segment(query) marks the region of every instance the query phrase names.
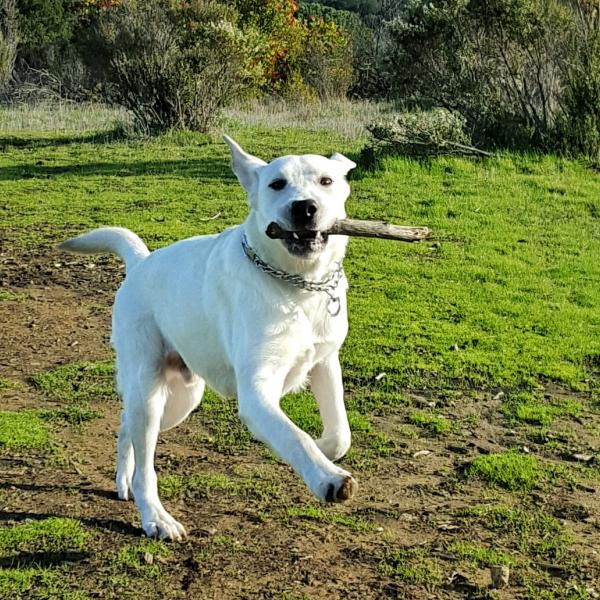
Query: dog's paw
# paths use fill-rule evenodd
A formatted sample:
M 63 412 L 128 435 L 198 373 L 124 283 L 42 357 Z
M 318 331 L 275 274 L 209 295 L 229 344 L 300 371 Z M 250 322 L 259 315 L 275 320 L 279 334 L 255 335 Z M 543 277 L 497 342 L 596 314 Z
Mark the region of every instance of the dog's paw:
M 350 474 L 344 471 L 340 471 L 340 474 L 336 475 L 321 483 L 316 494 L 322 501 L 331 502 L 344 502 L 351 499 L 355 494 L 358 488 L 358 483 Z
M 170 514 L 165 511 L 155 513 L 149 520 L 143 520 L 142 525 L 144 531 L 149 538 L 156 538 L 175 541 L 181 541 L 187 537 L 186 531 L 182 524 L 173 518 Z
M 124 479 L 117 479 L 116 484 L 117 493 L 119 499 L 126 501 L 133 499 L 133 494 L 131 482 Z

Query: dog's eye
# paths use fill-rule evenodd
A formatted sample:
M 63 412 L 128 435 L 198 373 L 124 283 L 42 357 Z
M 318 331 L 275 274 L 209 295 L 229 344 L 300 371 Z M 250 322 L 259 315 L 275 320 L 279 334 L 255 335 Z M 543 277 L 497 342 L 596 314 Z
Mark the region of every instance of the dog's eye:
M 269 187 L 277 191 L 284 189 L 287 184 L 286 180 L 282 179 L 277 179 L 275 180 L 269 184 Z
M 323 186 L 330 186 L 333 182 L 333 180 L 331 178 L 327 177 L 322 177 L 320 180 L 320 184 Z

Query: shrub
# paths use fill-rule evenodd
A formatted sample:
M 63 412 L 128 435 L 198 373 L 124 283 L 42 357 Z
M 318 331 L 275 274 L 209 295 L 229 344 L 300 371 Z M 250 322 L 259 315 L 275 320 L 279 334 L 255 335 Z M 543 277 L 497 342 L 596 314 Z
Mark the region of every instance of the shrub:
M 341 57 L 344 62 L 345 69 L 351 72 L 346 75 L 351 80 L 350 95 L 360 97 L 366 97 L 374 94 L 379 87 L 378 83 L 381 77 L 378 72 L 375 48 L 375 38 L 374 33 L 355 12 L 337 9 L 315 2 L 300 4 L 299 17 L 310 24 L 317 21 L 325 23 L 333 23 L 348 41 L 347 47 Z
M 366 127 L 371 135 L 371 141 L 362 151 L 361 162 L 364 166 L 371 167 L 375 166 L 383 157 L 391 155 L 401 155 L 419 158 L 438 155 L 476 155 L 487 154 L 471 146 L 471 139 L 466 130 L 465 119 L 457 113 L 438 108 L 427 111 L 416 111 L 397 114 L 392 120 L 371 124 Z
M 167 0 L 124 0 L 120 4 L 101 9 L 94 23 L 93 32 L 86 45 L 86 56 L 99 81 L 104 81 L 104 92 L 109 100 L 131 110 L 138 124 L 146 131 L 162 130 L 177 126 L 202 131 L 209 129 L 215 122 L 224 106 L 240 91 L 251 75 L 245 60 L 248 55 L 245 36 L 236 25 L 237 14 L 235 10 L 214 0 L 191 0 L 185 3 L 171 3 Z
M 564 70 L 570 59 L 573 24 L 573 11 L 557 0 L 411 0 L 403 6 L 402 14 L 391 23 L 390 34 L 395 46 L 389 66 L 393 73 L 396 93 L 414 95 L 419 101 L 459 112 L 465 119 L 478 143 L 518 147 L 533 145 L 540 147 L 553 147 L 556 124 L 561 114 Z
M 261 89 L 267 93 L 277 95 L 289 100 L 309 101 L 318 97 L 322 99 L 345 96 L 352 81 L 352 48 L 348 34 L 335 20 L 322 18 L 298 9 L 298 3 L 294 0 L 233 0 L 240 14 L 240 21 L 244 32 L 254 40 L 251 62 L 258 68 L 262 76 Z
M 560 125 L 563 147 L 573 153 L 581 153 L 595 160 L 600 160 L 600 9 L 593 10 L 591 5 L 579 0 L 578 7 L 577 29 L 573 39 L 574 53 L 574 60 L 571 61 L 567 72 L 565 90 L 565 113 Z
M 334 22 L 328 22 L 318 19 L 307 21 L 304 27 L 305 44 L 298 60 L 298 68 L 302 79 L 308 87 L 315 91 L 321 100 L 345 97 L 352 82 L 353 75 L 352 64 L 352 48 L 348 39 Z

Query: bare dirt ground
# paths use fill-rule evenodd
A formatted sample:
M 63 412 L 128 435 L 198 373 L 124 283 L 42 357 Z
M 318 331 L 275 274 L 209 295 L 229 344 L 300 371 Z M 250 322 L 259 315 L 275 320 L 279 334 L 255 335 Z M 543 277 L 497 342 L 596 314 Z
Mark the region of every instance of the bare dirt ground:
M 156 460 L 159 476 L 200 474 L 225 475 L 233 480 L 251 482 L 247 492 L 205 488 L 166 501 L 166 505 L 191 531 L 188 542 L 168 546 L 164 556 L 143 555 L 139 568 L 118 561 L 121 549 L 139 544 L 142 534 L 134 504 L 118 501 L 113 486 L 114 457 L 119 408 L 118 398 L 93 405 L 102 416 L 79 427 L 51 424 L 57 448 L 52 452 L 0 452 L 0 524 L 5 527 L 50 516 L 77 518 L 91 535 L 85 548 L 78 553 L 29 557 L 47 568 L 61 567 L 67 591 L 83 590 L 90 598 L 415 598 L 593 598 L 599 592 L 600 483 L 591 466 L 577 464 L 572 455 L 597 449 L 600 422 L 597 415 L 556 424 L 556 429 L 570 434 L 538 449 L 539 454 L 582 473 L 570 481 L 520 496 L 463 477 L 464 467 L 476 456 L 535 444 L 524 430 L 511 430 L 504 425 L 497 393 L 465 393 L 449 401 L 415 391 L 409 394 L 414 408 L 435 401 L 458 426 L 445 436 L 415 434 L 402 410 L 372 416 L 373 425 L 394 440 L 394 450 L 380 456 L 360 450 L 350 466 L 361 483 L 357 499 L 347 506 L 328 508 L 322 517 L 296 516 L 289 509 L 314 504 L 300 480 L 257 443 L 229 454 L 211 443 L 211 425 L 201 408 L 187 423 L 160 438 Z M 0 394 L 3 410 L 48 408 L 57 405 L 30 382 L 30 375 L 68 363 L 109 359 L 110 304 L 123 271 L 116 261 L 30 254 L 14 256 L 6 249 L 0 256 L 1 289 L 13 292 L 19 299 L 0 301 L 0 376 L 18 383 Z M 509 588 L 492 591 L 486 561 L 461 559 L 451 547 L 456 541 L 478 544 L 520 556 L 519 541 L 509 530 L 494 529 L 489 521 L 465 517 L 465 509 L 502 503 L 553 517 L 570 535 L 568 558 L 529 552 L 529 563 L 515 565 Z M 425 568 L 417 576 L 397 567 L 401 560 L 393 557 L 397 549 L 423 549 L 423 557 L 410 563 L 412 569 Z M 531 530 L 532 543 L 538 543 L 545 534 Z M 22 597 L 39 597 L 30 591 Z

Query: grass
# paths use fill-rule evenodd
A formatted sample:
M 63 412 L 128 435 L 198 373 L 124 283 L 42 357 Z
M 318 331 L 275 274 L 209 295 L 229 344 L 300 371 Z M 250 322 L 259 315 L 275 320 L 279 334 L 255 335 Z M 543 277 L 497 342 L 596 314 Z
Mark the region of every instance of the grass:
M 358 138 L 365 138 L 367 133 L 366 125 L 385 117 L 396 108 L 393 103 L 377 103 L 366 101 L 346 101 L 338 99 L 332 102 L 318 102 L 290 103 L 277 100 L 256 101 L 232 107 L 226 110 L 226 117 L 222 126 L 238 128 L 242 126 L 277 128 L 301 128 L 307 130 L 329 132 L 334 131 L 345 139 L 353 141 Z
M 19 293 L 13 292 L 9 290 L 0 290 L 0 302 L 7 301 L 21 301 L 26 299 L 26 295 Z
M 53 400 L 65 402 L 88 402 L 106 400 L 114 397 L 116 393 L 114 381 L 114 364 L 112 360 L 102 362 L 89 362 L 71 363 L 31 376 L 32 383 L 43 393 Z
M 405 388 L 447 389 L 457 387 L 532 389 L 542 380 L 581 390 L 588 389 L 591 376 L 590 357 L 600 355 L 600 338 L 594 334 L 597 319 L 600 240 L 594 234 L 594 211 L 600 191 L 600 178 L 582 163 L 552 157 L 509 155 L 478 162 L 459 158 L 441 158 L 420 162 L 399 158 L 386 159 L 380 172 L 356 171 L 347 213 L 355 218 L 376 218 L 431 227 L 436 234 L 432 243 L 413 245 L 358 239 L 351 242 L 345 267 L 351 283 L 349 310 L 352 323 L 342 359 L 348 385 L 366 397 L 370 379 L 380 372 L 387 373 L 382 403 L 398 402 L 394 394 Z M 62 144 L 49 140 L 46 147 L 8 147 L 0 159 L 0 194 L 11 199 L 0 208 L 3 229 L 19 247 L 53 244 L 68 235 L 101 225 L 123 225 L 136 231 L 154 248 L 194 234 L 213 233 L 240 222 L 248 212 L 243 193 L 230 171 L 227 150 L 219 138 L 188 134 L 171 134 L 154 139 Z M 279 131 L 276 141 L 268 129 L 238 123 L 227 128 L 249 151 L 268 159 L 284 152 L 330 153 L 339 149 L 354 157 L 362 146 L 359 138 L 350 141 L 337 134 L 288 127 Z
M 44 410 L 40 411 L 40 415 L 44 420 L 63 422 L 72 425 L 82 425 L 99 417 L 101 413 L 92 406 L 115 397 L 114 370 L 114 365 L 112 361 L 104 362 L 91 362 L 71 363 L 30 377 L 31 382 L 48 398 L 63 403 L 60 408 Z
M 45 410 L 40 411 L 40 416 L 45 420 L 55 422 L 61 422 L 77 426 L 82 425 L 99 417 L 102 414 L 91 408 L 88 403 L 78 402 L 73 402 L 64 407 L 59 409 Z
M 307 505 L 309 506 L 291 506 L 287 508 L 286 513 L 287 517 L 291 519 L 303 519 L 331 525 L 342 525 L 356 532 L 363 532 L 372 531 L 377 528 L 376 524 L 360 516 L 345 513 L 335 512 L 330 508 L 325 509 L 317 506 Z
M 126 111 L 102 106 L 96 103 L 77 103 L 60 101 L 50 103 L 22 104 L 9 107 L 0 107 L 0 137 L 4 134 L 13 134 L 28 135 L 35 130 L 37 138 L 42 133 L 82 133 L 89 132 L 94 133 L 100 130 L 122 128 L 132 121 Z
M 90 596 L 84 591 L 71 589 L 66 579 L 64 570 L 58 569 L 32 568 L 0 568 L 0 597 L 5 599 L 22 598 L 73 600 L 87 600 Z
M 559 400 L 551 398 L 545 398 L 534 392 L 520 392 L 522 393 L 510 394 L 504 405 L 503 410 L 505 414 L 511 422 L 520 422 L 544 426 L 548 426 L 552 424 L 556 417 L 577 417 L 583 412 L 583 406 L 581 402 L 570 399 L 564 400 Z
M 164 499 L 169 499 L 182 496 L 195 495 L 208 498 L 211 492 L 218 490 L 230 490 L 234 489 L 234 482 L 224 474 L 194 474 L 189 476 L 177 475 L 170 475 L 159 478 L 159 493 Z
M 491 483 L 512 491 L 519 490 L 531 490 L 541 485 L 553 476 L 552 468 L 543 464 L 534 456 L 513 451 L 502 453 L 493 453 L 476 457 L 466 469 L 466 477 L 480 477 Z
M 418 410 L 414 412 L 410 415 L 410 421 L 422 428 L 436 435 L 441 435 L 449 432 L 452 428 L 452 424 L 448 419 L 441 415 L 437 414 Z
M 208 431 L 208 436 L 202 436 L 202 441 L 208 444 L 217 451 L 226 454 L 238 454 L 246 452 L 251 447 L 251 438 L 247 429 L 241 422 L 237 414 L 237 405 L 234 400 L 221 398 L 209 390 L 205 391 L 197 418 Z
M 0 392 L 4 390 L 12 389 L 16 387 L 17 384 L 13 381 L 9 379 L 1 377 L 0 378 Z
M 481 566 L 506 565 L 510 566 L 516 564 L 515 559 L 506 553 L 489 547 L 461 541 L 456 541 L 448 546 L 448 551 L 456 555 L 458 559 L 466 560 L 477 566 Z
M 551 560 L 562 561 L 567 567 L 574 557 L 571 549 L 574 539 L 572 533 L 554 517 L 541 510 L 534 509 L 530 511 L 522 508 L 499 504 L 475 506 L 462 511 L 462 516 L 468 519 L 476 519 L 483 525 L 495 534 L 495 545 L 512 547 L 530 560 L 535 560 L 539 558 L 545 561 Z
M 444 575 L 440 563 L 435 559 L 430 557 L 428 549 L 420 547 L 408 547 L 389 552 L 381 562 L 379 566 L 380 572 L 387 576 L 389 576 L 411 584 L 422 584 L 428 587 L 435 587 L 441 585 L 444 580 Z
M 23 552 L 32 553 L 64 553 L 68 551 L 82 551 L 89 536 L 78 521 L 69 518 L 51 517 L 40 520 L 27 522 L 0 530 L 0 557 L 5 558 L 14 557 Z
M 234 477 L 219 473 L 215 474 L 167 475 L 159 479 L 159 491 L 162 498 L 169 499 L 185 497 L 204 498 L 209 498 L 216 492 L 222 492 L 233 497 L 242 497 L 247 500 L 264 501 L 269 502 L 280 496 L 281 492 L 277 483 L 265 473 L 257 472 Z
M 50 442 L 50 436 L 46 426 L 37 411 L 23 410 L 21 411 L 0 411 L 0 451 L 5 450 L 42 449 L 47 447 Z
M 145 539 L 137 543 L 123 547 L 118 552 L 112 561 L 114 566 L 120 570 L 124 569 L 129 570 L 142 575 L 145 577 L 156 578 L 160 577 L 160 566 L 157 562 L 172 556 L 173 552 L 164 542 L 157 540 L 149 540 Z

